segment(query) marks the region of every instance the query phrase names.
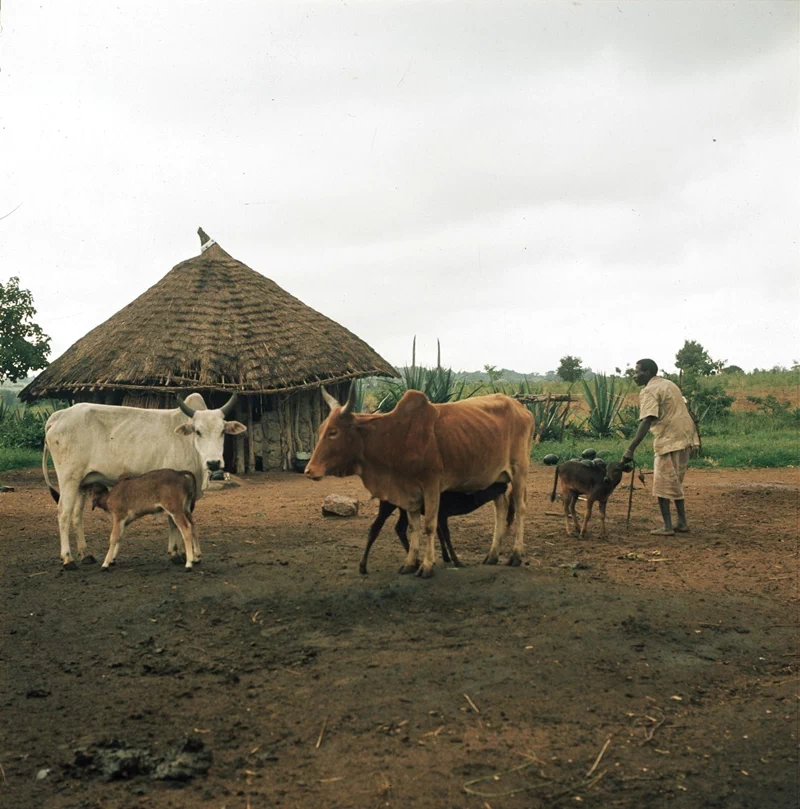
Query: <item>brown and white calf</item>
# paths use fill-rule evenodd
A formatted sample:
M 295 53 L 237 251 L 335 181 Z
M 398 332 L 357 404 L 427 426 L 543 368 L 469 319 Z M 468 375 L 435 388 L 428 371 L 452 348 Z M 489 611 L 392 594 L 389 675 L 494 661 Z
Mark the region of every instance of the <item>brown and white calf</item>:
M 580 537 L 584 539 L 594 503 L 599 503 L 601 519 L 601 538 L 607 538 L 605 522 L 607 500 L 621 480 L 624 473 L 632 470 L 628 463 L 610 462 L 606 467 L 588 466 L 580 462 L 570 461 L 560 464 L 556 467 L 553 491 L 550 498 L 553 502 L 560 482 L 560 492 L 564 505 L 565 526 L 567 535 L 571 535 L 570 526 L 570 515 L 574 521 L 575 529 L 579 531 Z M 575 510 L 576 501 L 581 494 L 586 495 L 586 511 L 582 526 L 580 528 Z
M 166 512 L 175 524 L 183 537 L 186 557 L 186 569 L 190 571 L 194 560 L 199 560 L 200 550 L 192 515 L 197 497 L 197 482 L 193 473 L 186 470 L 158 469 L 136 477 L 123 475 L 110 490 L 100 483 L 92 483 L 87 487 L 92 494 L 92 509 L 98 507 L 112 515 L 113 523 L 109 544 L 109 549 L 102 566 L 106 571 L 116 559 L 119 549 L 119 541 L 128 525 L 144 515 Z

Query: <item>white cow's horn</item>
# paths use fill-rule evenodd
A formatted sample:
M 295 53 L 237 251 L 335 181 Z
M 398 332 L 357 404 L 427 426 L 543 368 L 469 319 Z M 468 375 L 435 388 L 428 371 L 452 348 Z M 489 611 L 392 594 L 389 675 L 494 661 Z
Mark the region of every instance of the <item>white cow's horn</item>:
M 191 419 L 195 415 L 195 410 L 188 406 L 183 399 L 180 394 L 176 394 L 178 405 L 181 411 Z
M 234 393 L 226 403 L 220 408 L 224 416 L 227 417 L 231 414 L 238 398 L 238 394 Z

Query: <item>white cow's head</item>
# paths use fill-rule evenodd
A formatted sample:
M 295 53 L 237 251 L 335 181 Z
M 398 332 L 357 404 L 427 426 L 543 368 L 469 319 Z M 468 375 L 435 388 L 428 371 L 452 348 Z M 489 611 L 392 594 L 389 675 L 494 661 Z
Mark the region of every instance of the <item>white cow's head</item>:
M 238 395 L 233 394 L 223 407 L 213 410 L 195 409 L 189 406 L 179 394 L 177 397 L 179 409 L 192 420 L 175 428 L 175 433 L 186 436 L 191 436 L 195 449 L 200 457 L 202 465 L 211 472 L 224 468 L 223 450 L 225 434 L 236 435 L 246 431 L 246 427 L 238 421 L 226 421 L 226 417 L 233 409 Z

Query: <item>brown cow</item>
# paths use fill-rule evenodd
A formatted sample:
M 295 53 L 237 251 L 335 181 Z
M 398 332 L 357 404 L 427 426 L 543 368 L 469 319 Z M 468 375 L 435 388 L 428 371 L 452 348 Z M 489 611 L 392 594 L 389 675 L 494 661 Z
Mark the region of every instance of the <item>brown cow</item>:
M 304 474 L 317 481 L 326 475 L 343 476 L 358 475 L 371 495 L 407 510 L 411 529 L 409 551 L 400 573 L 413 573 L 427 579 L 433 572 L 440 496 L 443 491 L 477 492 L 499 481 L 511 483 L 515 517 L 513 523 L 514 545 L 507 564 L 518 567 L 522 560 L 527 477 L 534 425 L 531 413 L 520 403 L 500 393 L 444 404 L 431 404 L 423 393 L 409 389 L 389 414 L 353 414 L 354 391 L 352 386 L 347 401 L 342 407 L 325 390 L 321 391 L 332 411 L 320 427 L 318 441 Z M 508 495 L 503 494 L 494 499 L 496 514 L 494 536 L 484 564 L 497 564 L 501 543 L 507 532 Z M 419 534 L 422 526 L 427 541 L 421 565 L 419 557 Z

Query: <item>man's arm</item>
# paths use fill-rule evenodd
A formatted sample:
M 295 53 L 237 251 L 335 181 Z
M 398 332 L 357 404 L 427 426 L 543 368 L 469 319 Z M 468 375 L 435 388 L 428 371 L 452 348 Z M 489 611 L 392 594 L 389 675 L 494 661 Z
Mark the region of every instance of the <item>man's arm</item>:
M 637 432 L 623 456 L 623 460 L 628 460 L 633 459 L 634 451 L 646 436 L 650 429 L 650 425 L 656 420 L 657 416 L 647 416 L 641 420 Z

